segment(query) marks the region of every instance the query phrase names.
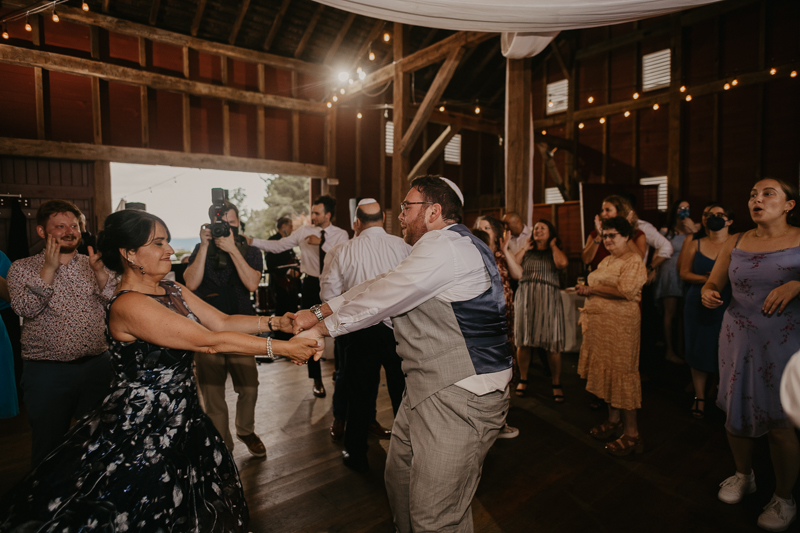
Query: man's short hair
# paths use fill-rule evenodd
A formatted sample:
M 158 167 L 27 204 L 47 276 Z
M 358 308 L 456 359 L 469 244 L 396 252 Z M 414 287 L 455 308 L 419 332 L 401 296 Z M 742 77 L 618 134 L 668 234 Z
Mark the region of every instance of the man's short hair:
M 288 216 L 284 216 L 279 218 L 276 223 L 276 228 L 279 228 L 287 224 L 293 225 L 292 219 Z
M 415 178 L 411 184 L 411 188 L 416 188 L 422 195 L 425 201 L 441 205 L 443 220 L 461 223 L 462 219 L 462 204 L 460 199 L 454 190 L 438 175 L 426 175 Z
M 356 218 L 363 224 L 371 224 L 381 222 L 383 222 L 383 209 L 379 207 L 379 211 L 372 213 L 366 213 L 360 206 L 356 210 Z
M 60 213 L 73 213 L 79 221 L 82 213 L 76 205 L 69 201 L 55 199 L 57 200 L 50 200 L 40 205 L 38 209 L 36 217 L 37 225 L 40 226 L 46 227 L 47 222 L 52 215 Z
M 322 204 L 326 214 L 330 213 L 331 214 L 335 211 L 336 203 L 336 199 L 335 199 L 329 195 L 322 195 L 313 201 L 312 205 L 317 205 Z

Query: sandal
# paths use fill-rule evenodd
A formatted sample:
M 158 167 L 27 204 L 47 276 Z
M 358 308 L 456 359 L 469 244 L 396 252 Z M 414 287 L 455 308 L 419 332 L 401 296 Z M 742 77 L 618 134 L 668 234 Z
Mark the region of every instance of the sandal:
M 704 410 L 699 409 L 700 403 L 701 401 L 704 407 L 704 399 L 695 397 L 693 406 L 690 411 L 693 417 L 697 419 L 704 419 Z
M 595 410 L 600 410 L 606 406 L 606 402 L 593 394 L 589 393 L 591 397 L 591 399 L 588 405 L 590 409 Z
M 559 403 L 564 403 L 564 395 L 562 394 L 556 394 L 556 392 L 553 393 L 553 398 L 554 402 Z M 561 384 L 555 385 L 556 384 L 552 385 L 552 389 L 555 391 L 563 391 Z
M 520 397 L 524 397 L 526 392 L 528 382 L 529 381 L 520 379 L 517 385 L 516 391 L 515 391 L 517 396 Z M 524 386 L 521 389 L 520 386 Z
M 621 420 L 615 423 L 608 420 L 606 421 L 590 430 L 590 435 L 595 438 L 601 440 L 607 439 L 609 437 L 616 434 L 618 430 L 623 426 Z
M 644 449 L 643 442 L 640 436 L 634 437 L 623 434 L 616 440 L 607 444 L 605 448 L 608 453 L 618 457 L 626 456 L 632 453 L 643 453 Z

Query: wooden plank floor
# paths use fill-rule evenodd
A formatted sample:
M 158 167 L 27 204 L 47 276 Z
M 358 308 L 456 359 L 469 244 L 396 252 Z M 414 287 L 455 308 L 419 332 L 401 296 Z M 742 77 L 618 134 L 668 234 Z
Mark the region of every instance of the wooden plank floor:
M 658 380 L 645 383 L 640 424 L 646 447 L 646 454 L 617 459 L 604 453 L 602 444 L 588 436 L 588 429 L 604 419 L 603 413 L 589 410 L 582 382 L 575 374 L 577 354 L 565 354 L 564 366 L 565 405 L 553 404 L 546 379 L 535 365 L 531 372 L 528 398 L 513 398 L 508 420 L 522 432 L 518 438 L 498 441 L 488 455 L 473 506 L 476 532 L 611 532 L 630 531 L 755 532 L 757 517 L 773 493 L 774 479 L 765 438 L 758 442 L 755 463 L 759 490 L 738 505 L 727 505 L 716 499 L 718 484 L 735 470 L 725 437 L 722 413 L 713 408 L 704 421 L 693 420 L 688 412 L 692 397 L 683 390 L 689 376 L 687 367 L 664 366 Z M 372 471 L 361 475 L 344 467 L 340 458 L 341 446 L 329 440 L 333 363 L 329 359 L 321 364 L 329 395 L 324 399 L 314 399 L 306 370 L 284 361 L 259 365 L 260 387 L 256 429 L 268 447 L 268 459 L 253 459 L 239 441 L 234 452 L 251 512 L 251 532 L 393 532 L 382 476 L 388 441 L 371 441 L 369 457 Z M 0 494 L 6 493 L 29 469 L 30 432 L 23 415 L 0 422 Z M 377 418 L 385 427 L 391 425 L 392 413 L 385 385 L 381 385 Z M 229 383 L 229 406 L 234 405 L 232 388 Z

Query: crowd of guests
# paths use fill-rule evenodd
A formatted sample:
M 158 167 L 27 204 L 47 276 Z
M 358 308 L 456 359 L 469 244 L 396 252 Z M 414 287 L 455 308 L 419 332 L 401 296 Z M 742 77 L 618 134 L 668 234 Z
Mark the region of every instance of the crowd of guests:
M 249 514 L 231 452 L 234 448 L 224 387 L 230 373 L 237 397 L 235 434 L 255 457 L 265 457 L 268 451 L 254 429 L 258 374 L 252 355 L 285 356 L 299 364 L 308 363 L 313 395 L 326 396 L 319 365 L 326 336 L 335 336 L 334 440 L 344 439 L 343 464 L 358 471 L 369 470 L 367 433 L 391 439 L 385 482 L 398 531 L 471 526 L 470 506 L 485 455 L 496 438 L 516 438 L 520 432 L 505 422 L 511 376 L 516 373 L 515 395 L 528 395 L 532 355 L 541 353 L 554 404 L 565 403 L 561 361 L 568 337 L 561 288 L 569 261 L 555 225 L 543 219 L 528 227 L 516 213 L 479 217 L 472 232 L 460 224 L 464 199 L 457 186 L 443 177 L 429 176 L 415 179 L 399 214 L 404 239 L 385 234 L 383 209 L 373 198 L 359 201 L 352 224 L 355 239 L 331 223 L 336 201 L 324 196 L 312 202 L 312 224 L 293 231 L 289 220 L 278 221 L 279 236 L 269 240 L 250 239 L 239 233 L 238 209 L 226 203 L 223 215 L 232 232 L 215 238 L 204 224 L 181 285 L 165 279 L 171 268 L 168 227 L 158 217 L 138 210 L 110 214 L 99 237 L 81 253 L 81 213 L 73 204 L 55 199 L 40 206 L 36 230 L 45 243 L 42 253 L 11 263 L 0 253 L 0 296 L 23 318 L 24 400 L 32 430 L 32 473 L 0 501 L 0 532 L 26 522 L 45 529 L 77 527 L 87 519 L 116 528 L 172 529 L 189 525 L 207 531 L 243 531 Z M 797 517 L 792 491 L 800 470 L 800 446 L 791 420 L 798 395 L 786 385 L 781 403 L 781 378 L 790 358 L 800 349 L 800 224 L 796 219 L 798 190 L 782 180 L 766 179 L 753 184 L 748 211 L 756 229 L 735 233 L 733 212 L 718 202 L 707 203 L 697 224 L 686 200 L 673 202 L 662 230 L 638 218 L 632 199 L 620 194 L 604 198 L 580 256 L 590 274 L 573 290 L 585 300 L 579 317 L 582 339 L 577 370 L 594 402 L 607 407 L 607 418 L 588 431 L 615 457 L 645 452 L 636 416 L 642 405 L 641 359 L 655 356 L 643 341 L 642 323 L 658 313 L 665 360 L 689 367 L 695 400 L 686 416 L 704 418 L 712 398 L 726 415 L 725 427 L 736 472 L 720 484 L 718 499 L 734 505 L 756 490 L 752 461 L 755 438 L 767 435 L 777 485 L 757 524 L 768 531 L 784 531 Z M 289 298 L 302 271 L 302 305 L 291 304 L 275 317 L 257 317 L 249 300 L 262 275 L 262 249 Z M 391 433 L 374 420 L 381 365 L 385 369 L 396 420 Z M 17 415 L 16 391 L 2 387 L 0 417 Z M 0 379 L 14 386 L 14 371 L 3 355 Z M 8 336 L 0 329 L 0 348 L 8 354 Z M 77 315 L 81 328 L 65 329 Z M 300 246 L 301 262 L 290 251 Z M 459 457 L 476 457 L 467 466 Z

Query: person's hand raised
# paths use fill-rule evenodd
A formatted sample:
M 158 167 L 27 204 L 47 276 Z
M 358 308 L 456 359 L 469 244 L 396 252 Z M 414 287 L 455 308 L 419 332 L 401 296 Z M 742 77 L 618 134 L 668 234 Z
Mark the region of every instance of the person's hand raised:
M 51 235 L 47 235 L 45 250 L 45 260 L 44 267 L 54 273 L 60 267 L 60 245 L 55 237 Z
M 104 265 L 101 259 L 101 255 L 98 251 L 96 254 L 92 246 L 88 246 L 87 249 L 91 268 L 96 272 L 104 271 Z

